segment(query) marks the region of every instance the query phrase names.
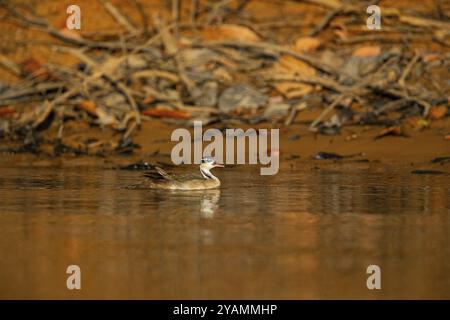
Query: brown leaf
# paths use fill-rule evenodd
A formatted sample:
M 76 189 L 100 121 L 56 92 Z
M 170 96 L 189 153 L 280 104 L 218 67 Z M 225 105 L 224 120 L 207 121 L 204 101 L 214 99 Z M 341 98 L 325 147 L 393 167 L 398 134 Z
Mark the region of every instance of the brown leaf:
M 448 134 L 444 136 L 444 139 L 450 141 L 450 134 Z
M 305 77 L 312 76 L 316 73 L 315 69 L 311 67 L 307 64 L 300 60 L 288 55 L 284 55 L 273 65 L 270 71 L 271 73 L 279 75 L 299 75 Z M 313 86 L 308 84 L 301 83 L 293 81 L 283 81 L 275 83 L 275 89 L 282 94 L 288 98 L 301 97 L 309 93 L 313 90 Z
M 26 72 L 26 73 L 30 74 L 37 71 L 42 69 L 43 67 L 43 65 L 39 61 L 34 58 L 29 58 L 22 62 L 22 71 Z
M 445 105 L 437 105 L 439 106 L 434 106 L 430 108 L 428 116 L 429 119 L 435 120 L 440 119 L 446 116 L 447 112 L 447 106 Z
M 59 34 L 65 37 L 66 38 L 76 40 L 83 40 L 82 36 L 80 34 L 73 30 L 70 30 L 66 28 L 63 28 L 59 30 Z
M 390 126 L 392 127 L 385 128 L 378 133 L 375 137 L 375 139 L 379 139 L 383 137 L 390 136 L 403 136 L 403 131 L 401 127 L 399 126 Z
M 92 101 L 88 100 L 84 100 L 80 102 L 78 106 L 79 108 L 85 111 L 91 115 L 97 117 L 97 108 L 95 104 Z
M 36 59 L 31 57 L 22 62 L 21 65 L 22 72 L 25 74 L 44 79 L 55 79 L 55 78 L 44 66 L 41 62 Z
M 289 82 L 285 81 L 287 82 L 280 82 L 276 84 L 275 85 L 275 89 L 276 88 L 278 92 L 282 93 L 285 97 L 290 99 L 304 96 L 309 93 L 313 91 L 313 86 L 306 84 L 299 83 L 295 82 Z
M 187 119 L 191 116 L 186 112 L 177 110 L 169 109 L 157 108 L 153 108 L 155 109 L 148 109 L 142 112 L 143 115 L 145 115 L 157 118 L 162 118 L 181 119 Z
M 0 117 L 7 117 L 12 116 L 10 115 L 17 113 L 15 112 L 17 111 L 12 108 L 7 106 L 5 107 L 0 107 Z
M 97 118 L 99 123 L 102 125 L 111 127 L 112 128 L 118 128 L 118 120 L 112 115 L 108 112 L 102 108 L 95 105 L 95 103 L 89 100 L 84 100 L 79 103 L 78 107 L 83 110 L 85 111 L 92 116 Z
M 364 46 L 357 49 L 353 52 L 352 56 L 357 57 L 371 57 L 378 56 L 381 52 L 381 48 L 378 46 Z
M 422 55 L 422 59 L 424 62 L 428 62 L 435 61 L 440 59 L 440 54 L 436 53 L 427 53 Z
M 330 25 L 336 35 L 342 40 L 348 40 L 348 31 L 346 26 L 344 23 L 336 21 L 332 21 Z
M 275 71 L 286 74 L 298 74 L 304 76 L 315 75 L 315 69 L 311 67 L 306 63 L 289 55 L 282 55 L 278 60 L 273 66 L 274 70 Z
M 309 37 L 302 37 L 298 38 L 293 46 L 293 50 L 300 52 L 311 52 L 316 51 L 319 46 L 321 45 L 321 41 L 317 38 Z
M 30 124 L 32 128 L 36 128 L 46 120 L 49 116 L 53 109 L 53 105 L 46 100 L 41 104 L 31 109 L 26 110 L 22 111 L 21 115 L 16 124 L 19 128 Z
M 211 41 L 220 41 L 229 40 L 247 42 L 256 42 L 260 41 L 260 37 L 254 32 L 248 28 L 243 26 L 232 24 L 223 24 L 219 26 L 210 26 L 206 27 L 202 30 L 201 34 L 204 40 Z

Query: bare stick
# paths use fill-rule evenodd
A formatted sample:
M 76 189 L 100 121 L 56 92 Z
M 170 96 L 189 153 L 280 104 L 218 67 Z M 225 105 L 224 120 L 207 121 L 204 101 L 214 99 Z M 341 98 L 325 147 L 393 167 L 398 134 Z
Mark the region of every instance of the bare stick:
M 291 75 L 287 74 L 285 75 L 277 75 L 264 77 L 266 81 L 271 81 L 282 82 L 284 81 L 306 83 L 308 84 L 319 85 L 335 92 L 340 93 L 350 94 L 363 95 L 369 91 L 359 88 L 355 88 L 342 85 L 332 79 L 326 78 L 321 76 L 313 75 L 307 76 L 295 75 Z
M 42 93 L 46 93 L 50 91 L 56 90 L 60 88 L 63 88 L 68 84 L 64 82 L 53 82 L 51 83 L 46 83 L 38 84 L 32 87 L 14 91 L 9 93 L 9 90 L 0 96 L 0 105 L 4 105 L 12 102 L 11 101 L 19 99 L 26 96 L 30 96 Z
M 223 7 L 227 5 L 232 1 L 230 0 L 222 0 L 218 2 L 213 4 L 208 17 L 207 20 L 207 24 L 211 24 L 214 20 L 214 19 L 219 18 L 219 16 Z
M 134 0 L 135 5 L 141 17 L 143 28 L 144 35 L 149 36 L 150 34 L 148 17 L 145 13 L 144 7 L 140 1 L 141 0 Z
M 174 29 L 174 33 L 175 37 L 178 37 L 178 29 L 179 17 L 180 5 L 180 1 L 178 0 L 172 0 L 172 21 L 175 25 Z
M 196 26 L 196 21 L 198 13 L 198 0 L 191 0 L 190 11 L 190 21 L 193 27 L 195 28 Z
M 16 64 L 5 56 L 0 54 L 0 66 L 2 66 L 7 70 L 13 74 L 17 76 L 20 76 L 21 74 L 20 68 L 19 68 L 17 64 Z
M 344 96 L 344 95 L 341 94 L 324 110 L 322 112 L 311 124 L 309 128 L 309 130 L 314 131 L 316 130 L 316 127 L 319 122 L 330 112 L 343 100 Z
M 306 109 L 307 105 L 306 102 L 299 103 L 301 104 L 291 106 L 289 113 L 285 120 L 284 125 L 286 126 L 290 126 L 293 122 L 295 119 L 298 112 L 302 110 Z
M 176 41 L 172 35 L 170 33 L 170 27 L 164 24 L 162 20 L 159 16 L 158 14 L 154 14 L 153 19 L 154 23 L 158 30 L 161 35 L 162 41 L 164 45 L 164 47 L 168 55 L 172 56 L 173 55 L 178 51 L 178 47 L 177 46 Z
M 450 23 L 442 21 L 404 14 L 399 9 L 395 8 L 383 8 L 383 16 L 394 16 L 398 18 L 400 22 L 402 22 L 411 25 L 428 28 L 431 27 L 445 29 L 450 29 Z M 313 4 L 322 6 L 334 10 L 341 9 L 342 12 L 349 13 L 354 13 L 358 14 L 365 11 L 364 5 L 356 5 L 344 3 L 338 0 L 305 0 L 305 1 Z
M 11 15 L 13 17 L 19 22 L 22 26 L 27 27 L 35 28 L 47 33 L 53 37 L 72 45 L 82 46 L 90 48 L 110 49 L 114 49 L 114 50 L 122 48 L 121 44 L 116 42 L 108 42 L 92 41 L 85 39 L 80 39 L 67 36 L 62 33 L 58 30 L 52 26 L 48 24 L 46 20 L 40 17 L 34 17 L 24 16 L 17 11 L 13 5 L 8 2 L 4 0 L 0 0 L 0 5 L 5 7 Z
M 117 87 L 125 96 L 130 104 L 135 113 L 136 121 L 139 126 L 141 124 L 139 109 L 127 86 L 113 77 L 110 70 L 106 70 L 106 68 L 103 68 L 97 72 L 94 72 L 89 78 L 84 81 L 87 83 L 102 76 Z M 94 68 L 99 68 L 96 62 L 87 56 L 80 50 L 66 49 L 62 49 L 76 56 L 86 63 L 89 67 Z M 117 60 L 122 61 L 123 57 Z M 115 61 L 117 66 L 119 64 Z
M 410 61 L 406 67 L 398 81 L 399 85 L 403 87 L 405 87 L 405 81 L 406 79 L 409 75 L 411 71 L 414 66 L 419 60 L 421 57 L 420 55 L 416 54 Z
M 178 49 L 176 42 L 173 36 L 169 33 L 167 28 L 162 21 L 159 16 L 155 15 L 153 16 L 155 24 L 159 30 L 162 36 L 162 40 L 166 51 L 169 55 L 173 55 L 178 69 L 179 76 L 181 80 L 186 86 L 191 96 L 194 97 L 196 94 L 197 89 L 195 83 L 187 76 L 184 65 L 177 53 Z
M 109 2 L 105 0 L 99 0 L 100 2 L 109 14 L 123 27 L 129 32 L 132 33 L 137 33 L 138 31 L 128 20 L 128 19 L 123 16 L 118 9 Z
M 332 20 L 341 13 L 341 9 L 339 8 L 337 9 L 336 9 L 327 14 L 320 24 L 317 25 L 309 34 L 310 37 L 316 36 L 318 34 L 329 25 Z
M 332 75 L 338 75 L 339 71 L 334 67 L 325 63 L 314 57 L 294 51 L 282 46 L 270 43 L 265 42 L 251 43 L 236 41 L 213 41 L 205 43 L 204 42 L 204 46 L 227 46 L 241 48 L 247 48 L 252 49 L 252 48 L 271 51 L 280 54 L 286 54 L 294 57 L 305 62 L 315 68 Z

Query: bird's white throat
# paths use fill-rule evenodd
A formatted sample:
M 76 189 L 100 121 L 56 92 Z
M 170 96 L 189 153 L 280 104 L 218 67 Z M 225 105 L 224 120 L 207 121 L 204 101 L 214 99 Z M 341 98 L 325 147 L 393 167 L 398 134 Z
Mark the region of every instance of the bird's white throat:
M 208 168 L 200 167 L 200 171 L 202 175 L 205 179 L 217 179 L 217 177 L 216 177 L 212 174 Z

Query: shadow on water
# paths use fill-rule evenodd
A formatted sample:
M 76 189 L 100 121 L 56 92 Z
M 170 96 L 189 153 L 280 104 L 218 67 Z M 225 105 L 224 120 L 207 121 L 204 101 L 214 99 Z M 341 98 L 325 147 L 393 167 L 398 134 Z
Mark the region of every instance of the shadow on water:
M 406 173 L 394 172 L 382 174 L 368 171 L 353 173 L 329 172 L 321 170 L 298 172 L 281 172 L 274 177 L 260 176 L 257 169 L 237 168 L 216 172 L 223 182 L 220 190 L 181 192 L 128 188 L 141 178 L 138 172 L 86 169 L 0 169 L 0 251 L 0 298 L 277 298 L 450 298 L 449 228 L 450 191 L 445 177 L 415 176 Z M 72 264 L 80 265 L 82 272 L 82 291 L 69 291 L 66 287 L 66 267 Z M 372 291 L 366 288 L 366 267 L 372 264 L 380 265 L 382 272 L 382 291 Z

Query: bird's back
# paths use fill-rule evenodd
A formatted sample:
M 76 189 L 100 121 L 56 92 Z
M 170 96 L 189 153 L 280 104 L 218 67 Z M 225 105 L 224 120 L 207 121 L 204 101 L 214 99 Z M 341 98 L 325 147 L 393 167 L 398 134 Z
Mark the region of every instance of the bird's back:
M 205 179 L 199 176 L 192 175 L 186 174 L 182 175 L 172 176 L 162 169 L 156 166 L 155 169 L 151 171 L 144 173 L 145 180 L 144 183 L 147 187 L 154 189 L 181 190 L 197 190 L 210 189 L 215 188 L 220 186 L 220 181 L 217 179 Z

